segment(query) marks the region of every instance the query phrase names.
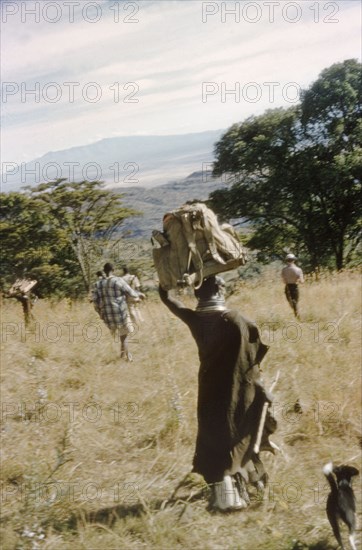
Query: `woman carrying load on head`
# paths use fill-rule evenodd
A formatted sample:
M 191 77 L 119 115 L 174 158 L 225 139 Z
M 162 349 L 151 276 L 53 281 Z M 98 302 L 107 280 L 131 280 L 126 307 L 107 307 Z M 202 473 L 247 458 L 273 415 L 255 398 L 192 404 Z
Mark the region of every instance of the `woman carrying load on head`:
M 128 361 L 132 361 L 132 356 L 129 351 L 127 337 L 129 333 L 133 332 L 135 328 L 131 321 L 127 305 L 127 298 L 131 298 L 136 301 L 145 298 L 144 294 L 133 289 L 120 277 L 113 276 L 113 264 L 107 263 L 103 267 L 106 277 L 98 280 L 93 291 L 93 299 L 94 307 L 113 335 L 120 338 L 121 346 L 121 358 L 125 358 Z
M 237 311 L 226 309 L 222 288 L 223 279 L 213 276 L 204 280 L 202 286 L 194 293 L 199 302 L 195 311 L 185 307 L 160 286 L 159 291 L 162 301 L 174 314 L 187 324 L 198 346 L 200 362 L 197 412 L 198 418 L 198 432 L 192 470 L 204 476 L 205 481 L 213 487 L 212 507 L 221 510 L 240 509 L 246 507 L 250 501 L 245 487 L 246 483 L 251 482 L 259 486 L 266 481 L 266 474 L 258 453 L 254 448 L 258 438 L 258 430 L 261 425 L 262 411 L 265 403 L 270 403 L 271 398 L 262 385 L 259 365 L 269 348 L 260 341 L 258 329 L 254 323 L 245 318 Z M 276 430 L 276 422 L 268 410 L 265 423 L 263 427 L 260 449 L 273 451 L 273 447 L 267 436 Z

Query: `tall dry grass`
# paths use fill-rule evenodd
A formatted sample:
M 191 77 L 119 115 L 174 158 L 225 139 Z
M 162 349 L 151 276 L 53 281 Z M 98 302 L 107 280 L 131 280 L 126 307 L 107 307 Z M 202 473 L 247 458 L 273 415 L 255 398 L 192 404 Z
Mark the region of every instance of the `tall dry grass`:
M 208 490 L 200 476 L 190 475 L 196 430 L 196 407 L 198 362 L 196 346 L 186 327 L 169 313 L 156 297 L 150 297 L 142 310 L 145 322 L 131 339 L 134 363 L 122 363 L 118 357 L 118 345 L 88 303 L 60 303 L 38 302 L 34 310 L 36 321 L 29 332 L 25 331 L 20 306 L 8 300 L 4 305 L 2 319 L 2 496 L 2 546 L 4 550 L 29 548 L 34 549 L 237 549 L 248 550 L 327 549 L 336 547 L 325 513 L 325 501 L 328 490 L 321 471 L 322 465 L 330 459 L 337 463 L 347 462 L 359 466 L 361 379 L 360 280 L 357 274 L 347 273 L 327 277 L 319 282 L 307 282 L 301 290 L 301 322 L 295 322 L 284 296 L 278 273 L 271 270 L 257 280 L 238 284 L 227 303 L 256 321 L 270 349 L 263 364 L 263 376 L 268 387 L 277 371 L 281 371 L 273 405 L 279 424 L 274 440 L 282 451 L 275 456 L 262 453 L 271 479 L 263 499 L 253 493 L 251 506 L 245 511 L 232 514 L 214 514 L 207 510 Z M 184 478 L 184 482 L 173 496 L 174 490 Z

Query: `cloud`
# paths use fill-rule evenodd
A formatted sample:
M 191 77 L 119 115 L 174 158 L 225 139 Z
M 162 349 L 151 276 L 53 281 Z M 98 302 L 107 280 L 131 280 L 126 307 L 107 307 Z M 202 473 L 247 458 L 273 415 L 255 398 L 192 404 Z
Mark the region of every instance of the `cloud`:
M 360 19 L 361 7 L 359 2 L 290 2 L 288 11 L 285 2 L 276 2 L 273 23 L 268 2 L 258 2 L 262 8 L 260 20 L 252 23 L 257 14 L 254 2 L 187 2 L 180 0 L 125 2 L 75 2 L 73 24 L 63 1 L 47 3 L 58 5 L 62 16 L 58 22 L 48 23 L 41 12 L 39 22 L 21 13 L 21 1 L 17 15 L 9 15 L 3 26 L 3 82 L 14 82 L 20 90 L 3 100 L 3 158 L 13 162 L 28 160 L 52 150 L 79 145 L 112 135 L 177 133 L 221 128 L 271 107 L 288 104 L 281 90 L 289 82 L 295 82 L 305 88 L 326 67 L 343 59 L 360 56 Z M 229 94 L 222 100 L 222 86 L 227 90 L 240 87 L 242 92 L 251 81 L 260 86 L 262 93 L 257 103 Z M 214 82 L 217 92 L 203 101 L 202 90 L 204 82 Z M 279 92 L 271 103 L 266 82 L 279 82 Z M 54 8 L 45 13 L 48 18 L 54 17 L 58 11 Z M 229 11 L 239 7 L 240 21 Z M 203 18 L 203 10 L 208 9 L 216 13 Z M 74 98 L 71 102 L 69 82 L 73 82 Z M 35 94 L 25 94 L 27 88 L 36 90 Z M 30 9 L 36 2 L 28 1 L 25 6 Z M 51 100 L 60 91 L 59 102 Z M 290 20 L 300 15 L 300 19 L 293 24 Z M 97 101 L 93 100 L 100 89 L 101 95 Z M 88 21 L 100 15 L 95 23 Z

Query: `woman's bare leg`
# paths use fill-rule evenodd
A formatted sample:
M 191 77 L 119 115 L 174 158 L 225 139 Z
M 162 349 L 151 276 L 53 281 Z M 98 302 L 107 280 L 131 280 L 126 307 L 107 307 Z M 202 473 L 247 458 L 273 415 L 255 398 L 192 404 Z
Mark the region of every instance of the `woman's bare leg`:
M 128 335 L 126 334 L 127 335 L 122 335 L 120 336 L 121 344 L 121 358 L 126 358 L 126 360 L 131 361 L 132 361 L 132 356 L 130 352 L 129 353 L 128 342 Z

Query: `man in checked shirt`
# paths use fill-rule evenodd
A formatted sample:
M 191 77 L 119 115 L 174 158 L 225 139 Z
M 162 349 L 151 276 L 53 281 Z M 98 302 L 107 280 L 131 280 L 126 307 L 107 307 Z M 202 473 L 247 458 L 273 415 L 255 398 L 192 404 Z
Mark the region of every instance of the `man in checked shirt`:
M 132 356 L 128 349 L 128 344 L 127 337 L 129 333 L 133 332 L 135 328 L 130 319 L 127 303 L 127 298 L 136 301 L 145 298 L 144 294 L 131 288 L 122 278 L 113 275 L 113 265 L 107 262 L 103 268 L 106 278 L 98 280 L 93 291 L 93 301 L 95 309 L 110 330 L 113 336 L 119 336 L 121 344 L 121 357 L 128 361 L 132 361 Z

